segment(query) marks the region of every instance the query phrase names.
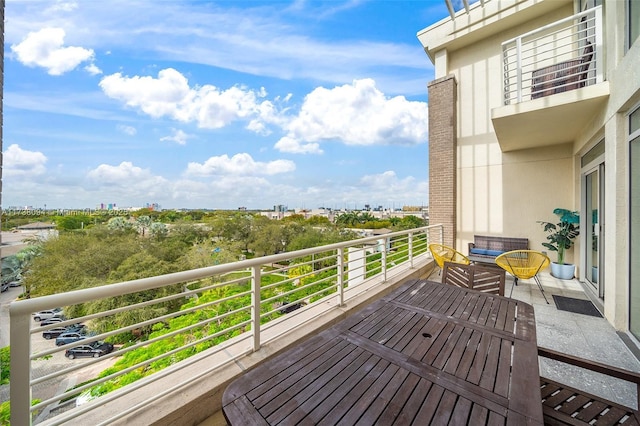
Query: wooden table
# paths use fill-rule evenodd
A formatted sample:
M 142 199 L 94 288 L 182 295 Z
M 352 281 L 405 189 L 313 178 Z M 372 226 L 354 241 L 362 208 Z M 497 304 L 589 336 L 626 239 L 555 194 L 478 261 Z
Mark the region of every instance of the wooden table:
M 543 423 L 540 390 L 534 313 L 532 306 L 519 301 L 428 281 L 411 280 L 395 291 L 329 329 L 264 363 L 235 380 L 223 393 L 223 412 L 231 425 L 304 424 L 347 425 L 398 424 L 437 425 L 444 424 L 461 425 L 500 424 L 519 425 Z

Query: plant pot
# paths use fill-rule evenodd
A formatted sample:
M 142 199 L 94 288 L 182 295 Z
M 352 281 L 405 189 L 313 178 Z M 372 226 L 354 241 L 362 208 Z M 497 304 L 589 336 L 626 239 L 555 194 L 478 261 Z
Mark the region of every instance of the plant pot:
M 575 274 L 575 264 L 559 264 L 555 262 L 551 262 L 551 275 L 557 278 L 562 279 L 568 280 L 573 278 Z

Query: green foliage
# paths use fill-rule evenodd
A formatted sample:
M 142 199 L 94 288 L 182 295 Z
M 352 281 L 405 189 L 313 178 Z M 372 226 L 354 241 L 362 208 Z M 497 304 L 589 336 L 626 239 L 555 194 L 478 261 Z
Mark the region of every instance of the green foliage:
M 66 215 L 62 216 L 55 216 L 54 220 L 59 230 L 71 230 L 82 229 L 92 224 L 93 220 L 90 216 L 86 215 Z
M 0 404 L 0 426 L 6 426 L 10 425 L 10 416 L 11 412 L 10 407 L 10 401 L 6 401 L 1 403 Z M 32 406 L 37 404 L 42 401 L 39 399 L 34 399 L 30 402 Z
M 6 401 L 1 403 L 0 404 L 0 426 L 10 425 L 10 401 Z
M 558 264 L 564 264 L 564 260 L 565 250 L 572 248 L 574 240 L 579 234 L 579 217 L 578 212 L 557 208 L 552 212 L 559 217 L 559 222 L 555 224 L 550 222 L 542 221 L 537 221 L 543 226 L 544 231 L 548 233 L 547 237 L 548 243 L 542 243 L 543 246 L 551 251 L 558 251 Z
M 10 347 L 8 346 L 0 349 L 0 385 L 3 385 L 9 383 L 10 377 Z
M 417 228 L 425 226 L 428 224 L 426 220 L 413 215 L 409 215 L 402 218 L 397 226 L 397 230 L 405 230 Z

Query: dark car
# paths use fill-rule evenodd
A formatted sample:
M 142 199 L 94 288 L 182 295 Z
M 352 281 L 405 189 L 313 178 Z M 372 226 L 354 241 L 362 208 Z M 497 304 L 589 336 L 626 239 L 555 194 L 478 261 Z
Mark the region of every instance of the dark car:
M 84 332 L 84 328 L 85 328 L 84 324 L 77 323 L 79 324 L 75 324 L 65 327 L 58 327 L 48 330 L 44 331 L 42 334 L 43 338 L 47 339 L 47 340 L 55 338 L 64 333 L 75 332 Z
M 112 352 L 114 348 L 113 344 L 102 342 L 93 342 L 86 345 L 82 345 L 69 349 L 65 351 L 65 356 L 70 359 L 73 359 L 79 357 L 92 357 L 96 358 Z
M 87 335 L 81 332 L 76 331 L 74 332 L 65 332 L 59 335 L 56 339 L 56 346 L 60 346 L 81 340 L 87 337 Z

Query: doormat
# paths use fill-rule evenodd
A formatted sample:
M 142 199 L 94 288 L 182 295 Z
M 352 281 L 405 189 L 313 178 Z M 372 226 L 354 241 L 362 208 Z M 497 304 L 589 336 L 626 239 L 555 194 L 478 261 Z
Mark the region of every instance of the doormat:
M 571 298 L 557 295 L 553 295 L 553 298 L 556 305 L 557 309 L 570 312 L 598 317 L 602 317 L 601 313 L 598 310 L 591 301 L 582 299 Z

